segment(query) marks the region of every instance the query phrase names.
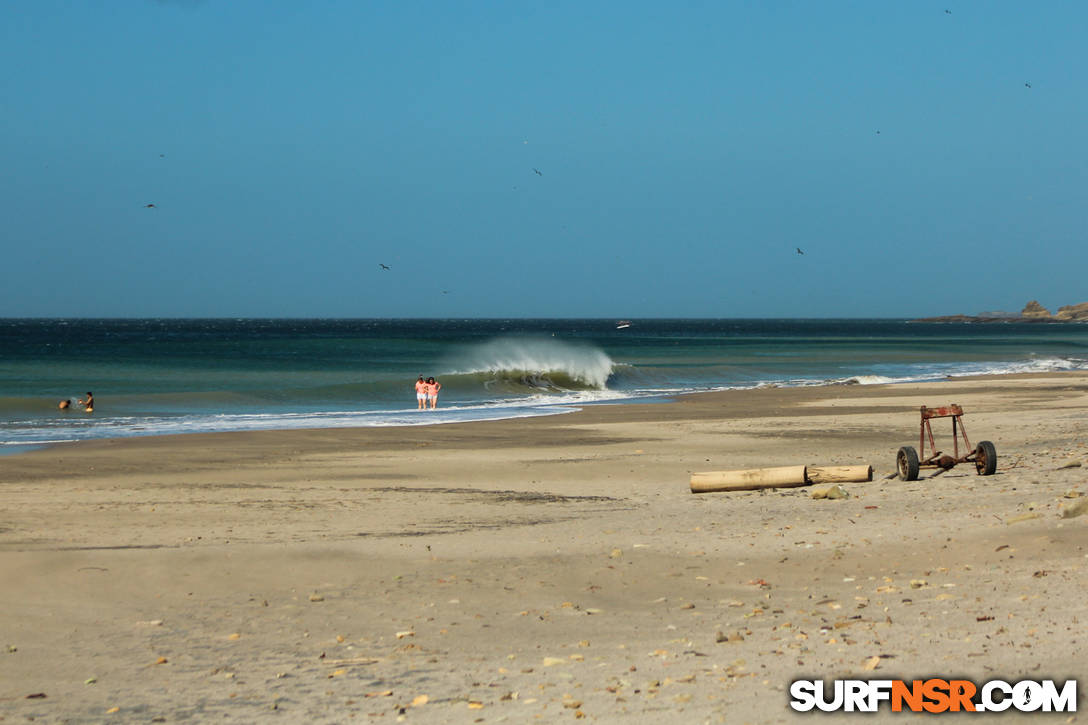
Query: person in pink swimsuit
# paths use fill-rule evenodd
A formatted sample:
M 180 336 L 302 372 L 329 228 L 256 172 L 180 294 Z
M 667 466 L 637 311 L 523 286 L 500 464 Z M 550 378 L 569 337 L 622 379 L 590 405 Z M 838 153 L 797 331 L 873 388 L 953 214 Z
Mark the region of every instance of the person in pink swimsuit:
M 427 407 L 428 390 L 428 386 L 424 379 L 425 378 L 421 375 L 415 384 L 415 388 L 417 399 L 418 409 L 422 410 Z
M 442 386 L 432 377 L 428 378 L 426 383 L 427 391 L 427 397 L 430 403 L 430 407 L 432 410 L 436 408 L 437 403 L 438 393 Z

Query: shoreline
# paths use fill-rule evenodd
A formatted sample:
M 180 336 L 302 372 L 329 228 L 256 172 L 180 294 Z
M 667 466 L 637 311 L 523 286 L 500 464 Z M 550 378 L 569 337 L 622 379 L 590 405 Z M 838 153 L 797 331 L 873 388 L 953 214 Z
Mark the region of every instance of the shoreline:
M 536 402 L 504 407 L 511 414 L 492 417 L 377 424 L 369 425 L 353 425 L 347 422 L 335 425 L 264 427 L 206 431 L 121 434 L 59 440 L 45 440 L 22 443 L 10 442 L 0 445 L 0 458 L 6 459 L 39 450 L 47 450 L 62 446 L 109 440 L 137 440 L 197 435 L 217 435 L 324 430 L 377 430 L 387 428 L 397 430 L 453 425 L 472 425 L 571 415 L 599 407 L 620 406 L 666 405 L 701 396 L 731 395 L 763 390 L 785 390 L 802 389 L 894 387 L 930 384 L 951 384 L 975 381 L 1027 380 L 1066 375 L 1079 375 L 1082 371 L 1046 371 L 1042 372 L 960 375 L 931 380 L 909 380 L 869 383 L 858 382 L 856 377 L 810 384 L 763 383 L 751 386 L 699 391 L 684 391 L 608 399 L 568 402 Z M 315 412 L 314 416 L 369 416 L 375 414 L 412 418 L 418 413 L 413 407 L 395 410 L 354 413 Z M 450 412 L 461 413 L 481 407 L 470 405 L 440 408 L 437 413 Z M 240 414 L 248 418 L 254 414 Z M 423 415 L 433 414 L 427 410 Z M 542 412 L 528 412 L 537 409 Z
M 793 722 L 786 692 L 793 678 L 963 676 L 972 680 L 1085 677 L 1082 590 L 1088 554 L 1088 515 L 1064 520 L 1060 513 L 1088 493 L 1088 372 L 958 378 L 939 382 L 754 389 L 690 394 L 666 403 L 597 405 L 559 416 L 410 427 L 208 433 L 84 441 L 6 456 L 0 471 L 0 571 L 8 653 L 0 652 L 0 717 L 121 721 L 281 717 L 324 723 L 375 717 L 414 722 L 558 720 L 580 713 L 598 722 L 689 721 Z M 918 405 L 963 404 L 969 440 L 997 444 L 998 474 L 980 478 L 969 464 L 915 482 L 887 481 L 898 446 L 918 443 Z M 843 485 L 850 499 L 813 501 L 809 488 L 691 495 L 687 483 L 691 472 L 789 465 L 848 465 L 865 462 L 875 467 L 873 482 Z M 934 435 L 942 445 L 950 432 L 934 421 Z M 1066 713 L 1030 717 L 1064 723 Z

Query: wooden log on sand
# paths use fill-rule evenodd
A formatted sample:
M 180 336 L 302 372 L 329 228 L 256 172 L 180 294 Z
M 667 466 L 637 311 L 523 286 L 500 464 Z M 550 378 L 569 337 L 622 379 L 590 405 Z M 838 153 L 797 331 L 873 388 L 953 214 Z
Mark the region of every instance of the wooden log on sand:
M 794 466 L 726 471 L 696 472 L 691 475 L 690 485 L 692 493 L 753 490 L 772 488 L 797 487 L 813 484 L 834 484 L 846 482 L 864 482 L 872 480 L 873 468 L 868 465 L 853 465 L 851 466 Z
M 815 467 L 811 466 L 807 468 L 807 475 L 810 482 L 815 484 L 828 483 L 857 482 L 866 482 L 872 480 L 873 468 L 868 465 L 854 465 L 850 466 L 825 466 Z
M 805 486 L 810 483 L 806 474 L 806 466 L 794 466 L 731 471 L 697 472 L 692 474 L 690 484 L 692 493 L 699 493 L 725 491 L 758 490 L 756 489 Z

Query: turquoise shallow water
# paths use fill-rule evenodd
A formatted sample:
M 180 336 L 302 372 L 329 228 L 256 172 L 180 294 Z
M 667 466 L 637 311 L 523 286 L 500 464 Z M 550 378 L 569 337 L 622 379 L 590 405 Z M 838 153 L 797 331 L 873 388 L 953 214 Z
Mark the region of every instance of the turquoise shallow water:
M 10 452 L 49 442 L 132 435 L 281 428 L 420 424 L 556 414 L 587 404 L 639 400 L 690 392 L 771 385 L 861 384 L 936 379 L 957 375 L 1088 369 L 1088 325 L 1034 323 L 942 324 L 884 320 L 633 320 L 622 329 L 612 320 L 0 320 L 0 448 Z M 413 383 L 418 375 L 435 376 L 444 384 L 437 412 L 416 412 Z M 95 392 L 96 412 L 58 411 L 59 399 L 82 397 L 87 390 Z

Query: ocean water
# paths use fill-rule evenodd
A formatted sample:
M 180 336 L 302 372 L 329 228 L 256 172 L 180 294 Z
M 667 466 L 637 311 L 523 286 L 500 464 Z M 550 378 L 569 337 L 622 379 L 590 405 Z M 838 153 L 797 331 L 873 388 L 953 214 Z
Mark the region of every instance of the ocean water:
M 694 392 L 774 385 L 790 386 L 887 383 L 941 379 L 950 376 L 1088 369 L 1088 325 L 1021 323 L 914 323 L 902 320 L 634 320 L 620 330 L 616 320 L 391 320 L 387 319 L 333 320 L 20 320 L 0 320 L 0 452 L 10 453 L 50 443 L 94 438 L 198 432 L 354 426 L 401 426 L 559 414 L 587 405 L 648 400 Z M 436 377 L 443 385 L 437 411 L 417 412 L 413 384 L 419 374 Z M 94 391 L 95 413 L 57 409 L 58 400 L 81 398 Z

